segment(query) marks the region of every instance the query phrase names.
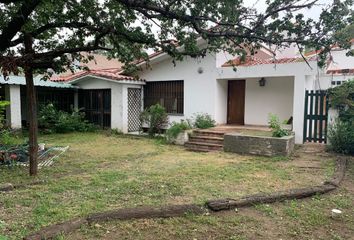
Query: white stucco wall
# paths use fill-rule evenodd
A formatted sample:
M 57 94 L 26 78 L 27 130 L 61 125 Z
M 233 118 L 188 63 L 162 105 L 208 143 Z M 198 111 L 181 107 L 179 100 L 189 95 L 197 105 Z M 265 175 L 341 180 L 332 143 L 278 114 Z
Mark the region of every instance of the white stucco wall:
M 22 127 L 21 116 L 21 100 L 20 85 L 5 85 L 5 100 L 10 101 L 10 105 L 6 108 L 6 117 L 7 123 L 10 127 L 14 129 L 18 129 Z
M 269 113 L 275 114 L 280 117 L 280 121 L 287 120 L 293 115 L 294 77 L 278 77 L 276 78 L 266 78 L 266 84 L 263 88 L 259 86 L 259 78 L 246 79 L 245 111 L 245 124 L 254 125 L 268 125 L 268 119 Z
M 170 122 L 179 121 L 182 119 L 191 118 L 196 113 L 207 113 L 211 115 L 219 122 L 224 120 L 215 114 L 217 113 L 216 105 L 216 94 L 218 70 L 215 65 L 216 63 L 215 56 L 211 55 L 207 55 L 205 58 L 199 59 L 187 58 L 181 62 L 177 62 L 175 67 L 171 59 L 167 59 L 161 62 L 151 64 L 151 66 L 147 68 L 143 67 L 143 70 L 139 73 L 139 77 L 146 80 L 147 82 L 152 81 L 163 81 L 184 80 L 184 115 L 170 115 L 169 118 Z M 203 68 L 203 73 L 198 73 L 198 68 Z
M 330 64 L 328 68 L 329 70 L 344 69 L 353 69 L 354 67 L 354 56 L 346 56 L 347 50 L 336 49 L 331 51 L 331 55 L 333 60 Z M 354 49 L 354 43 L 352 46 L 352 49 Z

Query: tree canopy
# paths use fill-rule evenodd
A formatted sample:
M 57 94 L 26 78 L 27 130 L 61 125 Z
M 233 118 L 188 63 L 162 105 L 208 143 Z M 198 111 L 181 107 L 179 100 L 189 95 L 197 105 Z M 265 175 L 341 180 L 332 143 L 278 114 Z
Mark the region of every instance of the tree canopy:
M 335 0 L 324 7 L 318 20 L 303 16 L 302 10 L 316 6 L 320 0 L 267 0 L 267 8 L 263 11 L 258 11 L 254 8 L 245 6 L 243 0 L 76 0 L 0 0 L 0 66 L 3 74 L 18 73 L 26 64 L 39 71 L 46 72 L 48 68 L 58 72 L 63 71 L 65 67 L 70 67 L 73 60 L 82 58 L 80 52 L 99 50 L 106 51 L 109 56 L 117 58 L 125 64 L 147 56 L 145 49 L 153 49 L 169 53 L 176 59 L 181 59 L 184 55 L 196 56 L 203 56 L 209 51 L 213 52 L 222 49 L 232 53 L 239 53 L 244 46 L 255 51 L 263 44 L 281 47 L 296 43 L 301 50 L 305 46 L 317 49 L 324 49 L 321 54 L 325 56 L 331 45 L 339 42 L 334 35 L 353 22 L 352 0 Z M 33 37 L 33 51 L 24 53 L 25 36 Z M 205 39 L 208 44 L 201 47 L 196 43 L 200 38 Z M 178 45 L 183 47 L 178 50 Z M 342 45 L 348 49 L 348 45 Z

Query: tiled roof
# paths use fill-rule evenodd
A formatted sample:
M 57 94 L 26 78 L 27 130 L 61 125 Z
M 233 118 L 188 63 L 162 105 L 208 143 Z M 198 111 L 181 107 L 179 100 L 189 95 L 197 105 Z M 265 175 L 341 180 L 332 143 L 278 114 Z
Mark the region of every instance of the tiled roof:
M 71 74 L 73 75 L 63 76 L 56 76 L 51 78 L 51 81 L 56 82 L 69 82 L 85 76 L 94 76 L 106 78 L 111 80 L 122 81 L 135 81 L 144 82 L 144 80 L 138 79 L 135 78 L 130 76 L 124 75 L 122 73 L 122 69 L 114 68 L 110 68 L 112 69 L 105 69 L 93 70 L 81 71 L 77 73 Z
M 282 64 L 293 63 L 302 62 L 306 61 L 301 57 L 287 58 L 273 59 L 275 58 L 261 59 L 256 57 L 248 56 L 245 61 L 241 61 L 239 57 L 223 64 L 222 67 L 239 66 L 252 66 L 270 64 Z M 317 57 L 312 57 L 307 59 L 307 61 L 315 61 Z
M 354 74 L 354 68 L 352 69 L 335 69 L 327 70 L 327 72 L 325 73 L 330 74 L 350 74 L 350 75 Z

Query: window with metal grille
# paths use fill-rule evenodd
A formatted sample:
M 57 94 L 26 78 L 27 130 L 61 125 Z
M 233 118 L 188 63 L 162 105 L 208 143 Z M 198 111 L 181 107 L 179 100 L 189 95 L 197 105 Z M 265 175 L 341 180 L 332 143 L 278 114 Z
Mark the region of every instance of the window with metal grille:
M 163 106 L 169 114 L 184 114 L 184 80 L 178 80 L 176 81 L 165 81 L 151 82 L 147 82 L 144 88 L 144 108 L 147 108 L 155 104 L 159 104 Z

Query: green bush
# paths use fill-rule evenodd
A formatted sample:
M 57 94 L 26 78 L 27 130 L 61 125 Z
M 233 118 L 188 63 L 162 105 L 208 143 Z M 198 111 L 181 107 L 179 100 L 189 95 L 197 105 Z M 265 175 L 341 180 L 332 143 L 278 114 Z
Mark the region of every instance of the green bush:
M 341 85 L 336 87 L 329 90 L 329 99 L 331 107 L 338 110 L 339 114 L 337 121 L 331 126 L 329 128 L 328 136 L 329 144 L 328 148 L 333 151 L 339 153 L 354 155 L 354 79 L 346 82 Z
M 166 136 L 168 140 L 170 140 L 175 139 L 178 135 L 180 133 L 184 131 L 192 128 L 192 127 L 188 121 L 183 121 L 179 123 L 175 122 L 173 122 L 170 127 L 166 132 Z
M 274 114 L 269 114 L 269 116 L 268 120 L 269 126 L 272 130 L 272 136 L 275 137 L 279 137 L 288 136 L 290 135 L 290 131 L 281 127 L 280 121 L 278 116 Z
M 148 132 L 149 136 L 154 136 L 157 134 L 161 134 L 164 126 L 168 123 L 168 115 L 164 107 L 163 108 L 160 104 L 156 104 L 151 106 L 143 111 L 140 115 L 140 119 L 142 124 L 147 124 L 149 128 L 148 127 Z
M 4 129 L 0 130 L 0 145 L 7 146 L 12 146 L 17 145 L 23 143 L 23 139 L 19 134 L 12 131 L 10 130 L 12 129 Z
M 39 128 L 47 133 L 64 133 L 77 131 L 78 132 L 85 132 L 94 131 L 97 127 L 84 119 L 84 113 L 77 110 L 75 110 L 71 113 L 66 112 L 57 110 L 53 104 L 47 104 L 49 105 L 42 106 L 39 112 L 38 122 Z
M 0 129 L 4 128 L 5 112 L 5 110 L 6 106 L 7 106 L 11 103 L 8 101 L 0 101 Z
M 199 113 L 195 115 L 194 125 L 196 128 L 205 129 L 215 127 L 216 123 L 215 120 L 212 119 L 211 115 L 210 115 L 206 113 Z
M 354 80 L 349 80 L 341 85 L 336 87 L 329 90 L 329 99 L 331 107 L 332 108 L 338 109 L 339 113 L 339 118 L 341 121 L 350 122 L 354 122 Z
M 328 138 L 330 145 L 327 147 L 331 150 L 335 152 L 340 153 L 354 155 L 354 124 L 348 122 L 337 120 L 333 125 L 329 127 Z

